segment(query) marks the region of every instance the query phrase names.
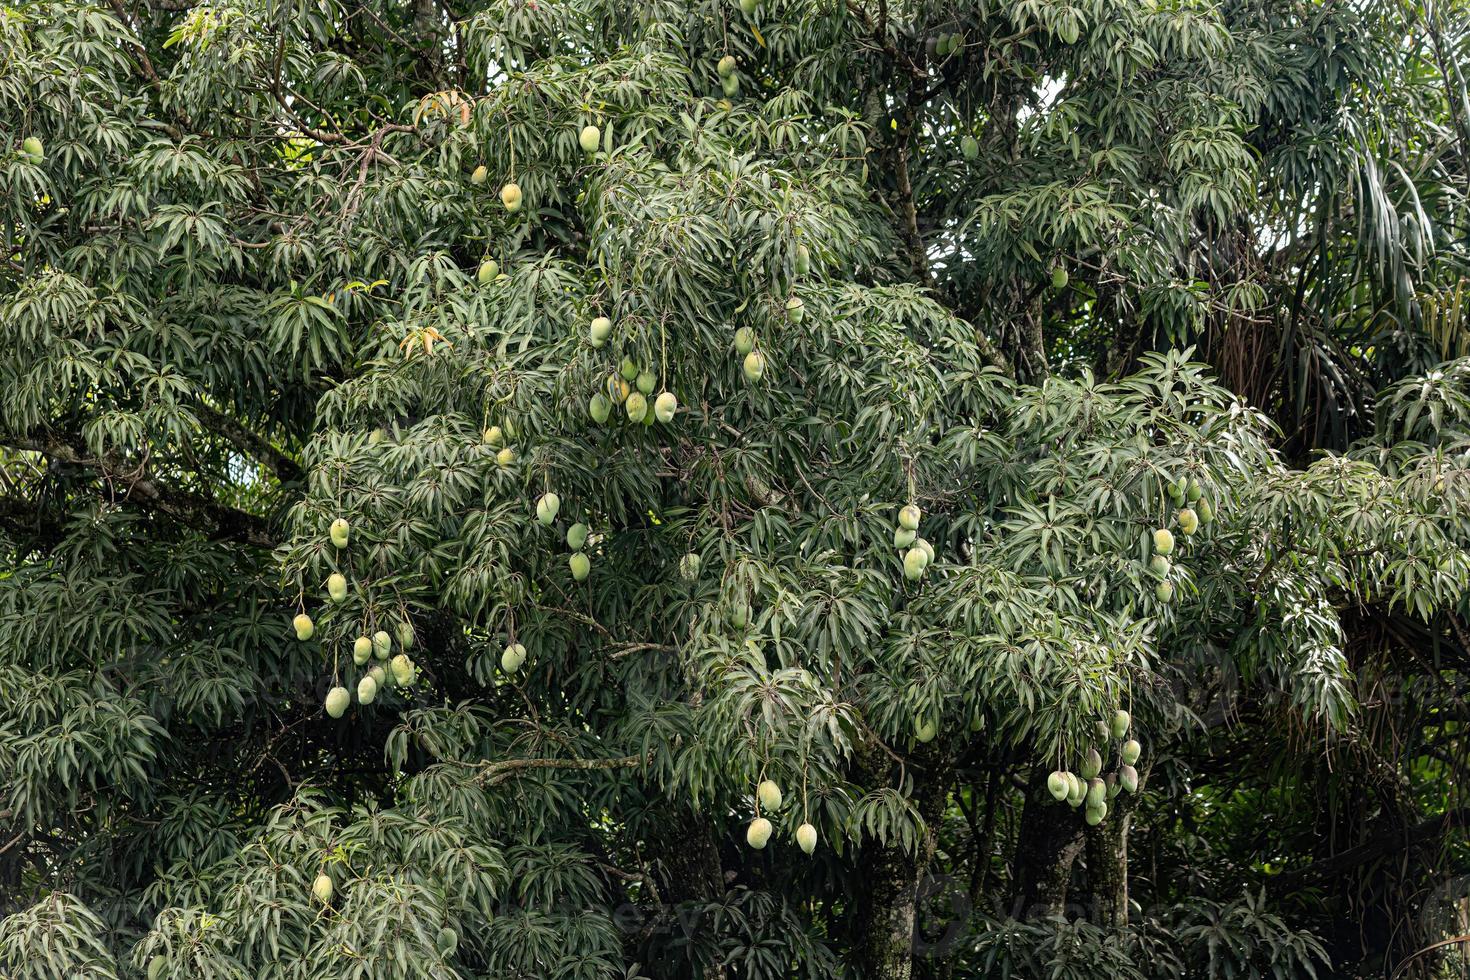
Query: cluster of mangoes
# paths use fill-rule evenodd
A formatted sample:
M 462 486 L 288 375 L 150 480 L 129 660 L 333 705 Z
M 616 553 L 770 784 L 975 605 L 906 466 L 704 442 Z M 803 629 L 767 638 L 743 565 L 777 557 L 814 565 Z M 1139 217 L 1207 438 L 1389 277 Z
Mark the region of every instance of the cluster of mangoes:
M 503 424 L 493 424 L 485 428 L 482 433 L 482 443 L 496 451 L 495 458 L 497 465 L 503 469 L 512 465 L 517 459 L 516 450 L 509 444 L 516 438 L 516 429 L 514 423 L 507 419 Z
M 399 654 L 393 655 L 394 638 L 385 630 L 378 630 L 371 636 L 361 635 L 354 641 L 353 659 L 356 666 L 365 667 L 372 658 L 388 662 L 386 667 L 376 664 L 368 668 L 360 677 L 356 686 L 359 703 L 366 705 L 374 701 L 381 689 L 392 683 L 406 688 L 416 683 L 418 673 L 417 666 L 407 653 L 414 645 L 415 635 L 411 624 L 405 620 L 398 623 L 395 629 Z M 342 717 L 351 702 L 351 694 L 345 686 L 335 684 L 324 698 L 324 711 L 334 719 Z M 345 550 L 350 543 L 351 529 L 348 520 L 338 517 L 329 525 L 329 540 L 338 551 Z M 347 599 L 348 583 L 343 573 L 334 571 L 326 579 L 326 591 L 331 602 L 340 603 Z M 315 621 L 303 610 L 293 618 L 292 624 L 298 639 L 304 643 L 315 636 Z
M 915 503 L 909 503 L 900 509 L 898 517 L 898 527 L 894 529 L 893 540 L 894 547 L 904 551 L 903 560 L 904 575 L 910 581 L 918 581 L 935 559 L 935 553 L 931 544 L 917 534 L 922 515 L 920 508 Z
M 649 369 L 641 366 L 629 356 L 623 356 L 617 370 L 610 373 L 602 390 L 594 393 L 589 400 L 588 411 L 592 419 L 599 424 L 607 423 L 615 406 L 621 406 L 630 422 L 650 426 L 655 422 L 667 424 L 672 422 L 679 407 L 677 396 L 666 388 L 657 395 L 650 405 L 649 398 L 659 385 L 657 376 Z M 613 326 L 607 317 L 600 316 L 593 319 L 588 330 L 588 341 L 595 348 L 603 347 L 610 335 Z
M 589 530 L 588 525 L 580 521 L 571 525 L 566 532 L 565 539 L 571 553 L 568 557 L 569 569 L 574 580 L 578 582 L 584 581 L 590 573 L 591 560 L 584 550 L 588 540 Z M 536 519 L 543 527 L 552 527 L 560 510 L 560 497 L 553 491 L 548 491 L 538 498 L 535 509 Z
M 1100 740 L 1121 740 L 1118 770 L 1103 776 L 1103 758 L 1096 748 L 1089 748 L 1075 773 L 1069 770 L 1056 770 L 1047 777 L 1047 789 L 1056 801 L 1065 801 L 1074 808 L 1085 805 L 1084 820 L 1091 826 L 1097 826 L 1106 818 L 1109 802 L 1120 792 L 1136 793 L 1140 780 L 1135 766 L 1141 755 L 1141 745 L 1128 735 L 1131 727 L 1131 714 L 1119 708 L 1110 721 L 1099 721 L 1096 726 Z
M 779 811 L 783 803 L 783 794 L 776 782 L 766 778 L 760 782 L 756 789 L 757 804 L 755 817 L 747 827 L 746 839 L 749 846 L 757 850 L 764 849 L 773 833 L 772 821 L 761 815 L 762 810 L 772 813 Z M 810 822 L 802 822 L 795 831 L 795 839 L 803 851 L 809 855 L 813 853 L 818 839 L 817 829 Z
M 1178 528 L 1185 537 L 1191 537 L 1214 520 L 1214 511 L 1210 502 L 1203 494 L 1203 489 L 1197 480 L 1182 478 L 1168 486 L 1168 493 L 1173 503 L 1178 509 L 1176 516 Z M 1156 528 L 1152 535 L 1152 555 L 1149 562 L 1149 570 L 1159 581 L 1155 589 L 1156 598 L 1165 605 L 1173 600 L 1176 586 L 1168 579 L 1174 566 L 1170 556 L 1175 553 L 1177 541 L 1173 532 L 1168 528 Z

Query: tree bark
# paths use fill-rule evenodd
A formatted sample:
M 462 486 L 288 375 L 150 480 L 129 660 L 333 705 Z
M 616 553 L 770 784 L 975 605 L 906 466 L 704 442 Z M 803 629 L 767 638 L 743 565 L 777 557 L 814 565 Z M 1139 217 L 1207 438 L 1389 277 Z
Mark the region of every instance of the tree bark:
M 1094 923 L 1105 929 L 1120 929 L 1128 925 L 1128 829 L 1131 818 L 1131 806 L 1123 803 L 1124 798 L 1122 794 L 1114 800 L 1120 805 L 1100 824 L 1086 830 L 1086 862 L 1089 891 L 1088 914 Z
M 913 777 L 913 800 L 926 826 L 916 846 L 911 852 L 896 842 L 864 849 L 861 860 L 864 890 L 859 899 L 856 920 L 859 976 L 867 980 L 908 980 L 912 977 L 920 886 L 926 875 L 936 847 L 936 829 L 942 819 L 950 785 L 951 773 L 935 754 L 919 759 L 927 768 Z M 870 772 L 883 772 L 887 766 L 874 766 L 871 759 L 862 767 Z
M 1085 846 L 1084 824 L 1081 811 L 1053 799 L 1044 786 L 1045 775 L 1037 774 L 1031 780 L 1032 789 L 1027 795 L 1022 815 L 1016 858 L 1016 890 L 1012 911 L 1016 918 L 1031 921 L 1062 915 L 1065 910 L 1073 866 Z

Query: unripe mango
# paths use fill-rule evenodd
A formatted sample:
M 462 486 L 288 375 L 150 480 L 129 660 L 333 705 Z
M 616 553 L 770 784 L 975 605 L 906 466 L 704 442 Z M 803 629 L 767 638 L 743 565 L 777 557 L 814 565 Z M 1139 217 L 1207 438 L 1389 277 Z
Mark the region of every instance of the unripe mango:
M 1138 773 L 1134 766 L 1130 764 L 1124 764 L 1119 771 L 1119 782 L 1122 789 L 1129 793 L 1136 793 L 1138 786 Z
M 1198 529 L 1199 523 L 1197 514 L 1192 508 L 1183 508 L 1178 513 L 1178 519 L 1181 530 L 1186 536 L 1193 535 Z
M 925 552 L 926 558 L 926 566 L 935 562 L 935 552 L 932 545 L 925 539 L 917 536 L 913 545 Z
M 580 551 L 585 544 L 589 531 L 588 527 L 585 523 L 577 522 L 569 527 L 565 539 L 568 547 L 574 551 Z
M 900 526 L 905 529 L 917 531 L 922 517 L 922 512 L 918 506 L 911 503 L 901 508 L 898 517 Z
M 749 327 L 742 327 L 736 330 L 734 337 L 734 347 L 737 353 L 742 356 L 749 354 L 755 347 L 755 332 Z
M 668 423 L 672 421 L 677 410 L 678 404 L 677 398 L 672 392 L 664 391 L 654 401 L 654 414 L 657 420 L 662 423 Z
M 483 184 L 487 180 L 488 172 L 486 166 L 482 164 L 476 167 L 472 172 L 470 179 L 471 183 L 478 186 Z
M 1203 489 L 1200 483 L 1196 480 L 1191 478 L 1187 485 L 1186 496 L 1188 501 L 1192 503 L 1201 499 L 1203 495 Z
M 497 453 L 495 458 L 497 465 L 503 468 L 508 467 L 514 463 L 516 459 L 516 454 L 513 448 L 507 446 L 500 449 Z
M 1199 524 L 1203 526 L 1210 524 L 1214 518 L 1213 508 L 1208 499 L 1201 498 L 1197 503 L 1195 509 L 1197 513 Z
M 937 723 L 931 719 L 916 717 L 914 721 L 914 738 L 921 743 L 927 743 L 932 741 L 937 733 Z
M 315 878 L 311 889 L 313 897 L 322 904 L 330 904 L 334 893 L 333 884 L 331 878 L 325 874 L 320 874 Z
M 361 704 L 366 705 L 373 703 L 377 695 L 379 685 L 373 676 L 365 675 L 359 681 L 357 687 L 358 700 Z
M 1131 725 L 1131 716 L 1129 712 L 1122 709 L 1117 709 L 1114 714 L 1111 725 L 1112 737 L 1116 739 L 1121 739 L 1126 735 Z
M 600 316 L 593 319 L 589 326 L 589 341 L 593 347 L 601 348 L 610 335 L 612 327 L 609 317 Z
M 1074 808 L 1081 806 L 1085 797 L 1086 783 L 1074 773 L 1066 773 L 1069 782 L 1067 799 L 1068 805 Z
M 804 303 L 800 297 L 792 297 L 787 302 L 785 307 L 788 319 L 794 324 L 800 324 L 804 318 Z
M 333 572 L 327 579 L 327 590 L 331 599 L 335 602 L 341 602 L 345 600 L 348 588 L 347 581 L 342 574 Z
M 1132 766 L 1136 764 L 1141 755 L 1141 744 L 1136 740 L 1130 739 L 1121 745 L 1120 755 L 1121 761 L 1126 765 Z
M 559 496 L 554 492 L 546 492 L 538 499 L 535 509 L 537 521 L 544 526 L 549 526 L 554 522 L 559 511 L 560 503 Z
M 507 673 L 514 673 L 518 671 L 526 659 L 526 649 L 521 643 L 511 643 L 504 650 L 501 660 L 501 668 Z
M 681 576 L 684 580 L 692 582 L 698 578 L 702 563 L 700 556 L 696 553 L 690 552 L 680 557 L 679 570 Z
M 719 77 L 728 77 L 736 71 L 737 65 L 736 59 L 731 55 L 727 54 L 719 59 L 716 66 Z
M 314 623 L 311 617 L 304 613 L 299 613 L 294 617 L 292 621 L 298 640 L 303 641 L 307 641 L 311 639 L 314 634 Z
M 1088 806 L 1085 812 L 1085 821 L 1090 826 L 1099 826 L 1106 817 L 1108 810 L 1107 805 L 1105 801 L 1101 801 L 1095 806 Z
M 769 811 L 779 810 L 783 801 L 783 795 L 777 783 L 772 780 L 768 779 L 759 783 L 757 787 L 757 796 L 763 808 Z
M 515 212 L 519 210 L 522 204 L 523 196 L 521 190 L 516 182 L 510 182 L 501 187 L 500 196 L 503 205 L 508 212 Z
M 435 939 L 435 946 L 439 953 L 447 958 L 452 956 L 456 949 L 459 939 L 457 933 L 452 929 L 446 926 L 439 929 Z
M 415 632 L 411 623 L 407 621 L 402 621 L 397 624 L 396 631 L 396 636 L 401 649 L 406 652 L 414 647 L 415 636 Z
M 745 15 L 750 16 L 754 14 L 758 8 L 759 0 L 739 0 L 739 6 L 741 10 Z
M 802 851 L 809 855 L 813 853 L 818 839 L 817 829 L 811 823 L 802 823 L 795 832 L 795 838 Z
M 634 391 L 628 395 L 624 403 L 625 411 L 629 420 L 636 423 L 643 421 L 648 411 L 648 406 L 646 398 L 641 392 Z
M 1063 800 L 1068 796 L 1070 789 L 1070 783 L 1067 778 L 1067 774 L 1061 771 L 1054 771 L 1047 778 L 1047 790 L 1057 802 Z
M 1068 273 L 1065 267 L 1058 265 L 1053 268 L 1051 275 L 1051 282 L 1053 287 L 1057 289 L 1062 289 L 1067 286 L 1069 279 Z
M 483 431 L 482 436 L 483 442 L 493 448 L 498 448 L 503 445 L 504 439 L 504 434 L 502 428 L 498 425 L 491 425 Z
M 1153 547 L 1156 554 L 1167 556 L 1173 552 L 1175 545 L 1175 540 L 1172 532 L 1165 528 L 1158 528 L 1153 533 Z
M 1162 579 L 1167 577 L 1171 568 L 1171 563 L 1169 559 L 1161 555 L 1156 554 L 1150 559 L 1149 566 L 1150 571 L 1157 577 Z
M 921 578 L 928 564 L 928 556 L 922 548 L 912 546 L 905 554 L 903 560 L 903 568 L 905 577 L 910 581 L 916 581 Z
M 583 152 L 589 155 L 593 154 L 597 151 L 601 137 L 600 129 L 594 125 L 587 125 L 582 128 L 578 137 L 579 145 Z
M 795 247 L 794 252 L 794 266 L 795 270 L 798 275 L 806 275 L 810 270 L 810 254 L 808 248 L 803 244 L 798 243 Z
M 763 375 L 765 367 L 765 359 L 759 351 L 750 351 L 743 360 L 742 369 L 747 380 L 753 383 L 760 380 Z
M 1088 784 L 1085 799 L 1086 804 L 1090 808 L 1105 802 L 1106 798 L 1106 784 L 1101 778 L 1093 777 L 1088 780 Z
M 1085 780 L 1091 780 L 1099 774 L 1102 768 L 1102 758 L 1096 749 L 1089 749 L 1085 756 L 1079 768 L 1080 776 Z
M 499 274 L 499 267 L 498 262 L 492 259 L 486 259 L 479 266 L 477 272 L 477 280 L 478 284 L 483 285 L 487 284 L 496 278 Z
M 601 393 L 593 394 L 589 401 L 588 408 L 589 415 L 597 424 L 604 424 L 608 420 L 611 410 L 611 401 Z
M 657 384 L 657 379 L 653 372 L 645 369 L 638 373 L 635 384 L 637 390 L 646 396 L 652 393 Z
M 334 546 L 340 549 L 347 547 L 350 535 L 350 527 L 349 522 L 342 518 L 332 520 L 329 530 L 329 537 Z
M 963 157 L 967 160 L 972 161 L 978 157 L 979 149 L 978 141 L 972 136 L 967 135 L 961 138 L 960 145 Z
M 638 365 L 629 357 L 625 356 L 620 363 L 619 368 L 619 373 L 625 381 L 632 382 L 636 380 L 640 373 Z
M 342 717 L 350 703 L 350 692 L 343 686 L 334 686 L 328 692 L 324 701 L 324 708 L 327 715 L 335 720 Z
M 732 98 L 738 95 L 740 90 L 740 80 L 738 75 L 732 74 L 721 79 L 721 88 L 726 97 Z
M 906 549 L 912 546 L 917 537 L 917 531 L 900 527 L 895 529 L 893 537 L 893 544 L 895 548 Z
M 772 823 L 764 817 L 756 817 L 749 825 L 747 831 L 747 843 L 751 848 L 759 850 L 764 848 L 769 840 L 772 833 Z
M 373 654 L 377 659 L 386 660 L 391 652 L 391 645 L 392 643 L 390 635 L 384 630 L 379 630 L 374 635 L 372 639 Z
M 407 686 L 411 684 L 416 674 L 415 666 L 410 658 L 404 654 L 400 653 L 392 658 L 389 665 L 394 681 L 401 686 Z
M 354 641 L 353 654 L 354 663 L 359 666 L 363 665 L 372 657 L 373 651 L 373 644 L 371 639 L 366 636 L 360 636 Z
M 738 630 L 744 629 L 748 623 L 749 615 L 749 609 L 743 601 L 737 600 L 731 604 L 728 616 L 731 626 Z
M 570 555 L 568 561 L 570 570 L 574 581 L 580 582 L 585 580 L 590 573 L 590 560 L 586 554 L 579 551 Z
M 1156 587 L 1155 594 L 1159 602 L 1166 604 L 1170 603 L 1174 596 L 1175 588 L 1172 582 L 1165 581 L 1159 583 Z
M 44 158 L 44 148 L 41 140 L 37 137 L 33 136 L 29 136 L 24 139 L 22 143 L 22 150 L 29 157 L 29 161 L 34 164 L 39 164 L 43 162 Z

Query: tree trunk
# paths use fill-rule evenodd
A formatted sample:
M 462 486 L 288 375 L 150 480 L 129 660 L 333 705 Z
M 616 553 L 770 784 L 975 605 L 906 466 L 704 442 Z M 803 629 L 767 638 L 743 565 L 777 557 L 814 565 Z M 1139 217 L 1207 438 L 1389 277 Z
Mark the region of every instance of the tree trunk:
M 879 847 L 874 855 L 862 858 L 866 886 L 859 912 L 859 931 L 861 946 L 861 976 L 868 980 L 909 980 L 912 974 L 912 958 L 918 884 L 923 866 L 927 866 L 928 855 L 909 853 L 896 845 Z
M 1045 774 L 1037 774 L 1031 779 L 1032 789 L 1026 797 L 1016 855 L 1016 892 L 1012 911 L 1016 918 L 1030 921 L 1062 915 L 1065 910 L 1073 864 L 1084 848 L 1084 824 L 1081 811 L 1053 799 L 1044 787 Z
M 1124 797 L 1121 793 L 1114 801 L 1120 805 L 1100 824 L 1086 830 L 1086 862 L 1090 895 L 1087 912 L 1094 923 L 1106 929 L 1121 929 L 1128 924 L 1128 861 L 1127 840 L 1131 806 L 1123 804 Z
M 856 919 L 859 975 L 864 980 L 909 980 L 912 976 L 920 888 L 936 848 L 936 829 L 943 817 L 951 775 L 940 759 L 931 755 L 918 761 L 930 768 L 914 775 L 914 802 L 925 824 L 924 831 L 913 852 L 896 843 L 863 849 L 861 860 L 863 891 L 859 899 Z M 884 772 L 887 766 L 875 766 L 871 755 L 862 767 L 870 772 Z

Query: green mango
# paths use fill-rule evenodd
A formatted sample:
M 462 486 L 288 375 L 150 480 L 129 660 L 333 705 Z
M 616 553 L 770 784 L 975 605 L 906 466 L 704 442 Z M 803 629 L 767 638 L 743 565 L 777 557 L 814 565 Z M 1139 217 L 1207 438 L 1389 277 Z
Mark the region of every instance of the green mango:
M 350 703 L 350 692 L 343 686 L 334 686 L 328 692 L 324 701 L 324 708 L 327 715 L 335 720 L 342 717 Z
M 577 522 L 568 528 L 565 539 L 568 547 L 574 551 L 580 551 L 583 547 L 589 534 L 589 528 L 585 523 Z
M 587 125 L 580 130 L 578 138 L 579 145 L 585 154 L 592 155 L 597 151 L 601 137 L 600 129 L 594 125 Z
M 630 394 L 624 403 L 626 414 L 630 421 L 635 422 L 643 421 L 648 411 L 648 404 L 644 394 L 635 391 Z

